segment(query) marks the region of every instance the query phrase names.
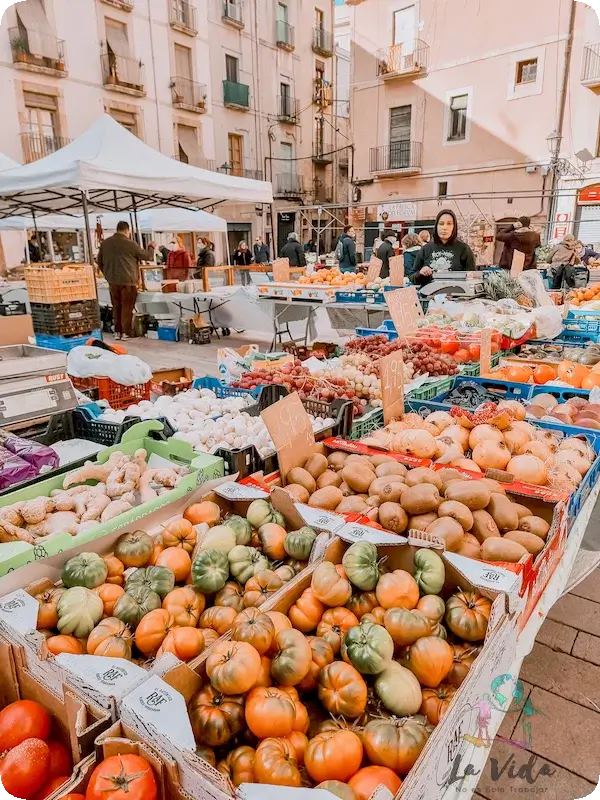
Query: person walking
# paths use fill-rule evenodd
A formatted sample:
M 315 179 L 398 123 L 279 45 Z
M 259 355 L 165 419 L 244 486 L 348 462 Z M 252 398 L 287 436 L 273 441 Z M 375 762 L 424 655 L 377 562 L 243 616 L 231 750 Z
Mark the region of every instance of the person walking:
M 412 281 L 412 277 L 415 271 L 415 264 L 417 256 L 421 249 L 422 245 L 421 239 L 418 235 L 409 233 L 402 238 L 401 245 L 403 250 L 404 270 L 404 275 Z
M 421 245 L 423 245 L 428 244 L 431 240 L 431 235 L 429 231 L 425 229 L 418 234 L 418 237 L 420 241 Z
M 522 252 L 525 257 L 523 270 L 536 269 L 536 249 L 541 246 L 541 239 L 539 234 L 530 227 L 530 217 L 522 216 L 515 223 L 505 230 L 497 232 L 496 240 L 505 243 L 499 261 L 499 267 L 511 270 L 514 252 Z
M 382 244 L 379 246 L 377 256 L 382 262 L 380 277 L 385 278 L 389 277 L 389 259 L 396 255 L 395 245 L 397 244 L 397 235 L 395 231 L 391 229 L 385 229 L 382 234 L 383 238 Z
M 100 270 L 108 282 L 115 326 L 116 339 L 127 339 L 133 337 L 132 327 L 133 313 L 137 296 L 139 276 L 139 264 L 143 261 L 153 261 L 154 243 L 150 243 L 147 252 L 132 240 L 130 226 L 126 221 L 121 221 L 117 224 L 116 233 L 102 242 L 99 249 L 97 261 Z
M 567 234 L 560 243 L 553 248 L 547 255 L 546 260 L 551 266 L 551 271 L 552 289 L 558 290 L 562 288 L 564 279 L 568 285 L 568 272 L 573 272 L 569 268 L 581 265 L 581 259 L 577 252 L 577 240 L 573 234 Z
M 241 267 L 249 267 L 252 262 L 252 256 L 246 242 L 244 241 L 239 241 L 238 247 L 233 256 L 233 265 Z M 242 285 L 249 285 L 251 281 L 248 269 L 241 269 L 241 281 Z
M 168 251 L 165 273 L 166 280 L 174 280 L 183 281 L 188 278 L 192 267 L 192 262 L 190 254 L 184 246 L 183 241 L 180 236 L 173 236 L 167 247 Z
M 262 237 L 258 236 L 255 240 L 254 249 L 254 262 L 257 264 L 268 264 L 270 261 L 270 254 L 268 245 L 264 243 Z
M 41 263 L 41 250 L 37 238 L 37 234 L 33 231 L 30 237 L 28 243 L 29 258 L 31 263 Z
M 291 231 L 288 235 L 286 244 L 282 247 L 281 254 L 281 258 L 288 258 L 290 267 L 306 267 L 306 259 L 304 251 L 297 234 Z
M 356 234 L 354 227 L 350 225 L 345 227 L 337 243 L 335 253 L 339 263 L 339 267 L 342 272 L 355 272 L 357 262 L 356 255 L 356 246 L 355 242 Z
M 458 238 L 458 227 L 457 218 L 452 210 L 441 210 L 437 216 L 433 236 L 433 241 L 423 246 L 417 255 L 411 280 L 415 284 L 422 286 L 432 282 L 434 271 L 466 271 L 475 270 L 475 258 L 470 246 Z
M 198 277 L 202 277 L 202 269 L 206 267 L 216 266 L 216 261 L 213 244 L 207 237 L 199 237 L 197 244 L 197 250 L 198 254 L 197 261 L 197 266 L 200 271 Z

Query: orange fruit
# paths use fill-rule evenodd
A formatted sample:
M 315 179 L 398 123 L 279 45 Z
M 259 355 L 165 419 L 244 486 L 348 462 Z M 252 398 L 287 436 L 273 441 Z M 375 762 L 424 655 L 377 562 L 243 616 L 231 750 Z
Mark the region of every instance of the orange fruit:
M 596 372 L 595 374 L 592 370 L 587 376 L 582 379 L 581 388 L 588 391 L 596 387 L 600 387 L 600 373 Z
M 507 379 L 512 382 L 517 382 L 528 383 L 532 377 L 533 373 L 531 368 L 524 365 L 510 365 L 506 371 Z
M 575 388 L 581 388 L 583 379 L 589 374 L 589 370 L 583 365 L 568 361 L 564 361 L 559 364 L 557 375 L 558 379 L 567 383 L 568 383 Z
M 536 384 L 544 384 L 548 382 L 556 379 L 556 371 L 552 366 L 548 365 L 538 365 L 534 370 L 533 375 L 533 379 Z

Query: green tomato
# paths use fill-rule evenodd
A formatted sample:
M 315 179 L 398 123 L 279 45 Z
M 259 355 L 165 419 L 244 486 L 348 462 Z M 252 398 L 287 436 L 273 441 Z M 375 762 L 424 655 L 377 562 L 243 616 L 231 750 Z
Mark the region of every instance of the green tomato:
M 105 582 L 108 572 L 108 568 L 106 563 L 97 553 L 82 553 L 66 561 L 61 573 L 61 578 L 65 587 L 70 588 L 77 586 L 81 586 L 90 589 L 99 586 Z
M 350 546 L 344 555 L 342 560 L 342 564 L 348 578 L 354 586 L 363 591 L 370 591 L 374 590 L 379 580 L 380 574 L 378 559 L 378 555 L 376 546 L 368 542 L 356 542 Z
M 440 556 L 431 549 L 424 548 L 417 551 L 414 557 L 415 571 L 414 577 L 423 595 L 437 595 L 443 588 L 445 581 L 445 566 Z
M 365 622 L 352 628 L 347 632 L 342 645 L 342 654 L 347 657 L 356 669 L 363 674 L 376 675 L 382 672 L 392 661 L 394 653 L 394 643 L 388 631 L 382 626 L 369 622 Z
M 113 615 L 130 626 L 135 628 L 144 616 L 151 611 L 161 607 L 161 599 L 158 594 L 147 587 L 143 585 L 133 587 L 120 597 L 114 607 Z
M 88 636 L 102 617 L 104 608 L 102 599 L 94 592 L 84 587 L 78 586 L 66 590 L 57 603 L 58 629 L 61 634 L 72 635 L 76 638 L 84 638 Z
M 312 528 L 305 526 L 298 530 L 287 533 L 284 542 L 284 548 L 287 554 L 292 558 L 297 560 L 306 561 L 309 559 L 314 543 L 317 537 L 316 533 Z
M 193 563 L 191 572 L 193 585 L 198 591 L 207 594 L 212 594 L 221 590 L 225 585 L 229 577 L 229 561 L 227 555 L 215 550 L 207 550 L 198 553 Z
M 236 545 L 247 545 L 250 543 L 252 535 L 252 526 L 248 520 L 243 517 L 236 515 L 232 515 L 221 524 L 233 530 L 236 540 Z
M 269 502 L 265 500 L 255 500 L 249 507 L 246 517 L 250 524 L 257 530 L 264 525 L 270 523 L 275 523 L 285 528 L 285 521 L 283 515 L 277 511 L 275 511 Z
M 238 545 L 231 550 L 228 555 L 229 568 L 232 576 L 241 583 L 244 584 L 258 571 L 269 568 L 269 560 L 256 548 L 240 545 Z
M 137 586 L 144 586 L 157 593 L 162 599 L 175 588 L 175 577 L 173 571 L 163 566 L 151 566 L 149 567 L 136 569 L 127 579 L 125 585 L 125 590 L 127 591 Z

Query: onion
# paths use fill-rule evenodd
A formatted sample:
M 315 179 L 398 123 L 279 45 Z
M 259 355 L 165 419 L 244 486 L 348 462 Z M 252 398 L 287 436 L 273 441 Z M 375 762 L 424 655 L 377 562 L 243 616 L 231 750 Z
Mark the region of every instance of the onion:
M 504 410 L 508 411 L 514 420 L 522 421 L 525 420 L 526 410 L 523 404 L 515 400 L 503 400 L 498 403 L 498 410 Z
M 584 409 L 589 403 L 589 401 L 582 397 L 573 397 L 566 401 L 565 405 L 572 405 L 575 409 L 580 410 Z
M 575 467 L 568 463 L 563 463 L 554 467 L 549 471 L 548 484 L 551 488 L 572 492 L 581 483 L 582 477 Z
M 516 430 L 521 430 L 527 433 L 529 439 L 537 438 L 535 434 L 537 430 L 532 424 L 525 421 L 514 420 L 509 428 Z
M 522 482 L 541 486 L 546 485 L 548 477 L 548 471 L 546 466 L 543 461 L 535 456 L 528 454 L 515 456 L 509 461 L 506 470 L 514 476 L 515 480 Z
M 587 473 L 591 465 L 588 459 L 586 458 L 580 453 L 574 450 L 568 450 L 559 451 L 555 457 L 555 464 L 558 466 L 565 463 L 568 463 L 575 467 L 582 477 Z
M 435 454 L 437 450 L 437 442 L 429 432 L 421 430 L 407 430 L 394 437 L 392 444 L 392 450 L 409 454 L 421 458 L 432 458 Z
M 450 438 L 458 444 L 460 445 L 464 452 L 469 446 L 469 431 L 463 427 L 455 424 L 446 428 L 444 431 L 444 436 Z
M 530 454 L 535 456 L 546 463 L 552 459 L 553 455 L 553 451 L 550 446 L 542 442 L 534 441 L 530 441 L 518 450 L 518 455 Z
M 452 462 L 451 465 L 452 466 L 471 471 L 477 473 L 482 473 L 482 471 L 476 463 L 470 459 L 465 458 L 461 458 Z
M 488 469 L 493 469 L 504 470 L 511 459 L 511 452 L 504 443 L 492 440 L 488 440 L 480 442 L 473 450 L 472 459 L 484 472 Z
M 425 418 L 425 422 L 435 425 L 441 433 L 448 427 L 454 424 L 452 417 L 446 412 L 442 411 L 432 413 Z
M 558 403 L 557 399 L 553 396 L 549 394 L 539 394 L 534 397 L 531 402 L 537 406 L 541 406 L 548 410 L 553 409 Z
M 593 460 L 594 454 L 592 449 L 588 442 L 576 437 L 571 437 L 562 441 L 558 446 L 559 450 L 575 450 L 585 457 L 589 460 Z
M 527 432 L 518 426 L 511 425 L 503 433 L 503 440 L 512 455 L 517 454 L 524 445 L 532 439 Z
M 486 440 L 490 440 L 502 443 L 503 439 L 502 433 L 494 426 L 487 424 L 482 424 L 475 427 L 469 434 L 469 447 L 472 451 L 477 445 Z

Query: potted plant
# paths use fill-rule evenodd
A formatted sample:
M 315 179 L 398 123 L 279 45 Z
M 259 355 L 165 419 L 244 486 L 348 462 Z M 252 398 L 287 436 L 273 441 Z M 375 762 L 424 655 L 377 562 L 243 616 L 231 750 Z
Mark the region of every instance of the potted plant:
M 32 56 L 29 50 L 29 44 L 26 36 L 19 36 L 11 39 L 11 47 L 13 55 L 13 61 L 18 62 L 26 63 L 31 62 Z

